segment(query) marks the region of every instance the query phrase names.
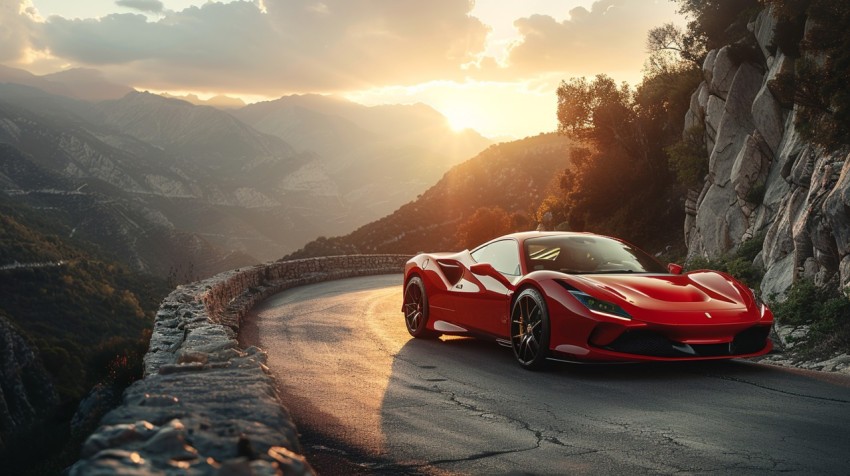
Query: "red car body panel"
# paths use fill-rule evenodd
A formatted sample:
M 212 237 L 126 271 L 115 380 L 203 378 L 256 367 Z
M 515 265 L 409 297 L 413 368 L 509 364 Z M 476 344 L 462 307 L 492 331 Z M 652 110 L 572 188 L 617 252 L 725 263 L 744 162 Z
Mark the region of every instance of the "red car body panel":
M 407 262 L 405 269 L 405 285 L 413 275 L 422 278 L 428 300 L 428 329 L 444 334 L 483 336 L 510 343 L 510 316 L 513 296 L 526 287 L 534 287 L 544 296 L 550 319 L 549 357 L 571 360 L 612 361 L 666 361 L 722 359 L 763 355 L 773 348 L 767 337 L 773 322 L 772 312 L 756 299 L 750 290 L 727 274 L 703 270 L 678 275 L 666 273 L 636 274 L 624 273 L 602 274 L 573 274 L 555 271 L 529 269 L 530 257 L 524 255 L 524 240 L 552 236 L 600 236 L 587 234 L 546 232 L 527 232 L 505 236 L 484 244 L 476 250 L 500 240 L 514 240 L 521 255 L 519 274 L 496 276 L 472 272 L 470 268 L 477 264 L 470 252 L 419 254 Z M 625 317 L 592 310 L 576 298 L 577 293 L 614 304 L 629 315 Z

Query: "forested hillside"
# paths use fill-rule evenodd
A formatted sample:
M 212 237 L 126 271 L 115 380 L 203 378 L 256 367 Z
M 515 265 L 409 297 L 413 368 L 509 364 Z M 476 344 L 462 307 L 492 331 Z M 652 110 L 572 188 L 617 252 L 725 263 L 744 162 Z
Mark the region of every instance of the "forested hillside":
M 80 401 L 97 382 L 116 387 L 110 394 L 117 399 L 123 386 L 141 376 L 141 362 L 156 309 L 173 284 L 160 279 L 130 271 L 126 266 L 92 254 L 90 246 L 66 238 L 69 230 L 48 220 L 38 211 L 19 205 L 0 194 L 0 319 L 4 323 L 0 337 L 3 370 L 0 374 L 0 392 L 4 405 L 0 406 L 0 465 L 18 475 L 25 468 L 37 475 L 55 472 L 74 458 L 79 440 L 65 448 L 72 431 L 68 424 Z M 44 454 L 60 455 L 56 458 L 44 458 Z M 40 466 L 33 467 L 33 461 L 41 461 Z M 92 428 L 76 428 L 84 432 Z

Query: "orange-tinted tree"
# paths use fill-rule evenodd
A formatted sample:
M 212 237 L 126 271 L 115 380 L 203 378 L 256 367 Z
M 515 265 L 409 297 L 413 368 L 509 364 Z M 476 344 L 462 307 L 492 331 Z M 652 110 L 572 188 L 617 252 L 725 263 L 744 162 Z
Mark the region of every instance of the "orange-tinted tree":
M 497 237 L 512 232 L 512 221 L 511 216 L 503 209 L 499 207 L 483 207 L 478 209 L 464 222 L 457 228 L 457 238 L 459 246 L 469 249 Z
M 562 212 L 570 228 L 621 236 L 645 246 L 652 246 L 670 242 L 670 236 L 681 236 L 683 213 L 679 200 L 684 191 L 676 182 L 668 164 L 664 148 L 681 139 L 683 119 L 691 93 L 701 79 L 698 70 L 692 63 L 683 62 L 676 68 L 662 68 L 652 71 L 636 89 L 624 84 L 618 85 L 607 75 L 597 75 L 591 82 L 583 77 L 562 82 L 558 90 L 558 110 L 559 132 L 580 139 L 586 147 L 574 149 L 571 159 L 573 166 L 560 176 L 560 196 L 550 197 L 543 204 L 563 208 Z

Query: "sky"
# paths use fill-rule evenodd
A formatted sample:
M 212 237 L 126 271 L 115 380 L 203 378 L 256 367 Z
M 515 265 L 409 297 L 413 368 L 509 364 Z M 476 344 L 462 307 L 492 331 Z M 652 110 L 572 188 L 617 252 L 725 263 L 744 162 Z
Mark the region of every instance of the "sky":
M 556 90 L 561 80 L 604 73 L 619 81 L 639 82 L 646 57 L 645 40 L 648 29 L 668 22 L 685 23 L 672 0 L 265 0 L 231 1 L 183 0 L 0 0 L 0 64 L 45 74 L 75 67 L 96 68 L 112 80 L 143 90 L 210 97 L 221 93 L 251 102 L 304 93 L 335 94 L 366 105 L 425 103 L 442 112 L 456 129 L 470 127 L 491 138 L 518 138 L 556 130 Z

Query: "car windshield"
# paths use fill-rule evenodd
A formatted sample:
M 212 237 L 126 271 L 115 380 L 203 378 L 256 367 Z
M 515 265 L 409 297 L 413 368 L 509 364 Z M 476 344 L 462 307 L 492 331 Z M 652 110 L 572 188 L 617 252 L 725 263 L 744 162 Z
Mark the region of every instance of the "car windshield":
M 658 261 L 639 249 L 625 243 L 606 237 L 582 235 L 567 235 L 565 236 L 548 236 L 526 240 L 524 244 L 524 255 L 528 271 L 543 270 L 557 271 L 572 274 L 635 273 L 667 273 L 665 269 Z

